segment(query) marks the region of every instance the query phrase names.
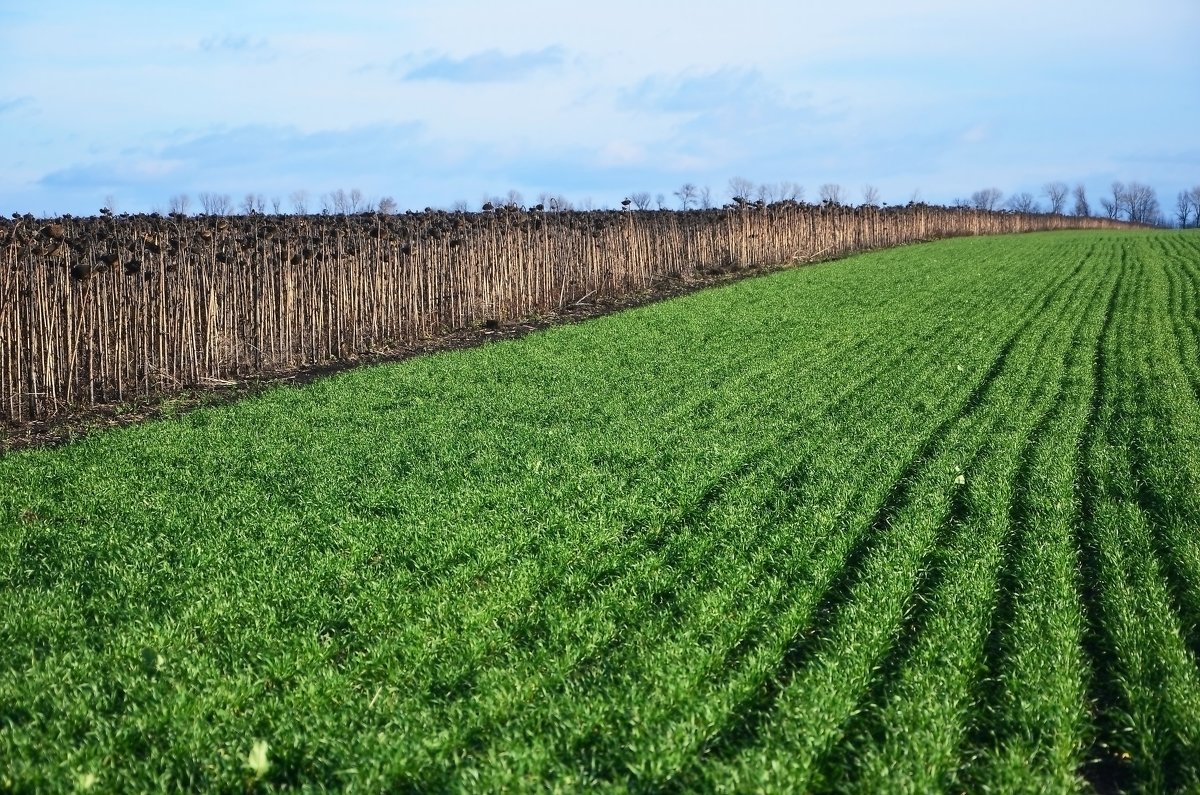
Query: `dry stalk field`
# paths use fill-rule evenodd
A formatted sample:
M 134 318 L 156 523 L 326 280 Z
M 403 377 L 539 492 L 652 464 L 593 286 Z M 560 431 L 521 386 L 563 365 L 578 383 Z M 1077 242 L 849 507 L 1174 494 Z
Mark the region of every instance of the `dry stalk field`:
M 891 208 L 816 206 L 788 202 L 769 205 L 741 204 L 718 210 L 684 212 L 650 211 L 546 212 L 503 207 L 490 212 L 292 216 L 111 216 L 44 220 L 28 215 L 0 220 L 0 421 L 18 422 L 239 377 L 308 366 L 427 338 L 485 321 L 504 322 L 552 310 L 583 299 L 645 288 L 659 278 L 809 261 L 943 237 L 1115 225 L 1103 219 L 974 211 L 919 205 Z

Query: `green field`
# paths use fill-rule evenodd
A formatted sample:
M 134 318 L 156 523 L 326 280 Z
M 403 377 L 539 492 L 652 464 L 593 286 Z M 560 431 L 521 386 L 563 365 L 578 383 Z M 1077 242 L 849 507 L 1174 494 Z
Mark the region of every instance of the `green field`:
M 786 272 L 514 341 L 354 372 L 43 451 L 0 457 L 0 791 L 226 789 L 272 785 L 369 791 L 534 790 L 960 792 L 1176 791 L 1200 789 L 1200 240 L 1196 233 L 1082 232 L 939 241 Z

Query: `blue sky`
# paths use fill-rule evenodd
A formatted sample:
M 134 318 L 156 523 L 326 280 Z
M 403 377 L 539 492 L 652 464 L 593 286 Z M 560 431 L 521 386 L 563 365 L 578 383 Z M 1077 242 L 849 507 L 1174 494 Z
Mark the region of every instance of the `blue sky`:
M 371 2 L 73 2 L 64 1 L 0 6 L 0 212 L 93 213 L 109 195 L 123 211 L 163 210 L 172 194 L 209 192 L 286 198 L 302 188 L 315 206 L 325 191 L 358 188 L 370 199 L 391 195 L 403 208 L 443 207 L 517 189 L 530 201 L 543 191 L 611 207 L 632 191 L 670 194 L 684 182 L 711 186 L 714 198 L 724 202 L 730 177 L 800 183 L 813 200 L 821 183 L 839 182 L 856 201 L 864 184 L 875 185 L 886 202 L 948 202 L 983 187 L 1037 193 L 1049 179 L 1086 184 L 1094 206 L 1113 180 L 1139 180 L 1155 187 L 1166 210 L 1179 189 L 1200 184 L 1200 7 L 1196 0 L 1011 0 L 1002 4 L 939 0 L 828 2 L 616 0 L 587 5 L 566 0 Z

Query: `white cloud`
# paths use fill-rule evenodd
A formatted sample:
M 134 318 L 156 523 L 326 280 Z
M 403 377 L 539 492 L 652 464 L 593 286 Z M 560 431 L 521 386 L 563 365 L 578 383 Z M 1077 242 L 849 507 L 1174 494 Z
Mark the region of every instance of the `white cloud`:
M 34 105 L 34 101 L 32 97 L 28 96 L 20 96 L 6 99 L 0 99 L 0 115 L 9 113 L 13 113 L 19 110 L 30 108 Z
M 561 67 L 565 59 L 565 52 L 562 47 L 552 46 L 538 50 L 509 54 L 492 49 L 457 58 L 442 55 L 405 70 L 401 76 L 406 80 L 437 80 L 450 82 L 477 83 L 502 82 L 529 78 L 544 70 Z
M 214 35 L 206 37 L 199 42 L 199 48 L 202 52 L 215 56 L 230 56 L 240 58 L 248 58 L 260 63 L 272 60 L 276 57 L 266 37 L 254 37 L 247 35 L 227 35 Z

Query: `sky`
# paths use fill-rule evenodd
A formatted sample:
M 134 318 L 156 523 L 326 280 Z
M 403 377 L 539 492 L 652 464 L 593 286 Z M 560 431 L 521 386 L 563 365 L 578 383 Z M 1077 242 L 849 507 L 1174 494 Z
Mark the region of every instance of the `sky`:
M 402 209 L 470 205 L 515 189 L 531 205 L 541 193 L 561 194 L 579 206 L 615 206 L 632 191 L 662 192 L 671 207 L 682 183 L 709 187 L 716 203 L 729 200 L 729 178 L 800 184 L 811 201 L 824 183 L 839 183 L 852 203 L 871 184 L 888 203 L 953 201 L 983 187 L 1038 195 L 1049 180 L 1085 185 L 1094 207 L 1115 179 L 1154 186 L 1166 211 L 1179 191 L 1200 184 L 1200 3 L 1195 0 L 1027 0 L 989 1 L 617 0 L 588 4 L 567 0 L 340 2 L 292 0 L 180 3 L 144 0 L 0 3 L 0 212 L 93 214 L 108 200 L 121 212 L 164 211 L 173 195 L 230 194 L 235 205 L 254 192 L 290 211 L 294 192 L 305 191 L 312 211 L 330 191 L 358 189 L 369 201 L 391 196 Z

